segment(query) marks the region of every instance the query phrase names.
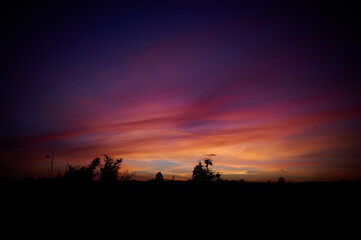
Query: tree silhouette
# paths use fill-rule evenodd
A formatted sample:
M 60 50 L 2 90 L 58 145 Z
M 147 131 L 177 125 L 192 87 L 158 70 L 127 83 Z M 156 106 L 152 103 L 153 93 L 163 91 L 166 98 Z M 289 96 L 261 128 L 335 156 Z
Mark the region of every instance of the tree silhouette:
M 204 161 L 204 165 L 199 161 L 197 165 L 194 168 L 192 177 L 193 181 L 206 181 L 221 180 L 221 175 L 220 173 L 216 173 L 210 169 L 210 165 L 211 167 L 213 164 L 212 160 L 208 158 L 207 157 Z
M 282 184 L 286 183 L 286 182 L 285 178 L 281 177 L 279 177 L 278 182 L 278 183 Z
M 216 173 L 215 176 L 215 180 L 217 181 L 221 181 L 222 179 L 221 178 L 221 174 L 220 173 Z
M 104 157 L 104 165 L 101 166 L 100 171 L 100 175 L 101 181 L 106 182 L 111 182 L 117 180 L 121 163 L 122 163 L 123 159 L 119 158 L 120 159 L 114 159 L 111 157 L 105 154 Z
M 193 172 L 192 179 L 195 181 L 205 181 L 206 179 L 206 172 L 201 162 L 199 160 L 198 165 L 195 166 Z
M 163 176 L 161 172 L 158 172 L 155 177 L 155 181 L 164 181 L 164 180 Z

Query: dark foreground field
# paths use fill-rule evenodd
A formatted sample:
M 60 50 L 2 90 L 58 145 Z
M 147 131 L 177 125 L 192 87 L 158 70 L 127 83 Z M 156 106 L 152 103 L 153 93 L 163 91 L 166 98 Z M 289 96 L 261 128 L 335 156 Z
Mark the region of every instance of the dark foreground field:
M 264 222 L 271 221 L 275 215 L 284 220 L 310 218 L 314 220 L 320 219 L 350 219 L 360 215 L 360 181 L 356 182 L 299 183 L 252 183 L 232 181 L 226 181 L 206 183 L 169 181 L 161 182 L 150 181 L 146 182 L 118 182 L 111 184 L 104 184 L 99 182 L 87 183 L 78 183 L 53 180 L 24 180 L 20 181 L 10 180 L 1 180 L 2 216 L 11 219 L 30 220 L 36 218 L 51 220 L 55 218 L 76 220 L 89 219 L 151 219 L 155 217 L 162 217 L 167 220 L 173 217 L 183 217 L 194 220 L 221 219 L 225 217 L 233 217 L 233 219 L 256 219 Z

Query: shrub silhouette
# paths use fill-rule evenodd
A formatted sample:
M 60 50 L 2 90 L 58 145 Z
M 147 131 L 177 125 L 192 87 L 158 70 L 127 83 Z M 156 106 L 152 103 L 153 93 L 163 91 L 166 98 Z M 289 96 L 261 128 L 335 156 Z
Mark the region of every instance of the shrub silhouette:
M 124 170 L 120 175 L 120 180 L 123 181 L 131 181 L 134 176 L 137 173 L 135 172 L 129 172 L 128 169 Z
M 86 182 L 88 181 L 92 181 L 97 174 L 95 171 L 96 169 L 100 164 L 100 158 L 95 158 L 89 165 L 85 167 L 85 166 L 78 168 L 71 166 L 73 165 L 68 165 L 67 169 L 64 174 L 64 178 L 69 180 L 76 181 L 82 181 Z
M 193 181 L 206 181 L 221 180 L 221 175 L 220 173 L 216 173 L 210 169 L 210 165 L 211 167 L 213 164 L 212 160 L 208 158 L 204 160 L 204 165 L 199 161 L 197 165 L 194 168 L 192 177 Z
M 104 157 L 104 165 L 101 166 L 100 171 L 100 177 L 101 181 L 106 182 L 112 182 L 118 179 L 118 177 L 120 166 L 123 160 L 124 159 L 118 158 L 120 159 L 114 159 L 111 157 L 105 154 Z

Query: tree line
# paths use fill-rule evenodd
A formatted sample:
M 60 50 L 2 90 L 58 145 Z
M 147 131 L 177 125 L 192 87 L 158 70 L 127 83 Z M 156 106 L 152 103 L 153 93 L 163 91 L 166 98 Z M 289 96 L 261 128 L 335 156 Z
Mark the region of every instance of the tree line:
M 106 154 L 104 155 L 103 164 L 100 158 L 94 158 L 89 165 L 80 167 L 75 167 L 71 165 L 68 165 L 65 172 L 62 177 L 59 171 L 57 178 L 62 178 L 68 180 L 74 181 L 89 182 L 94 181 L 98 177 L 101 182 L 105 182 L 107 183 L 117 181 L 117 180 L 126 181 L 132 180 L 136 172 L 131 173 L 126 170 L 120 173 L 121 166 L 123 159 L 121 158 L 115 159 L 110 156 Z M 194 168 L 192 174 L 192 181 L 200 182 L 204 182 L 221 181 L 222 174 L 220 172 L 216 172 L 211 169 L 213 162 L 211 158 L 206 158 L 202 161 L 198 161 L 197 165 Z M 159 171 L 152 180 L 159 182 L 164 181 L 163 174 Z M 278 183 L 286 183 L 286 180 L 282 177 L 278 178 Z M 174 181 L 174 175 L 173 178 Z
M 93 181 L 97 178 L 99 178 L 101 182 L 113 182 L 117 180 L 121 180 L 125 181 L 130 180 L 134 177 L 135 173 L 129 173 L 127 169 L 121 173 L 119 172 L 123 159 L 121 158 L 116 159 L 106 154 L 104 155 L 103 164 L 100 158 L 96 158 L 90 162 L 87 166 L 75 167 L 68 164 L 63 177 L 59 171 L 57 178 L 62 178 L 67 180 L 76 181 L 89 182 Z M 205 158 L 202 164 L 200 160 L 193 170 L 192 177 L 192 181 L 201 181 L 205 182 L 216 181 L 221 181 L 221 173 L 215 172 L 211 169 L 213 162 L 211 158 Z M 164 181 L 163 175 L 159 170 L 155 176 L 154 181 Z

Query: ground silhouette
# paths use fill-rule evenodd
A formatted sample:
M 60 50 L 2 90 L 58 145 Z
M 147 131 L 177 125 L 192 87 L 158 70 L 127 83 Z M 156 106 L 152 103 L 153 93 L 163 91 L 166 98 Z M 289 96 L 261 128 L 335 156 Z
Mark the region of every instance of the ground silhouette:
M 267 217 L 282 216 L 286 219 L 290 217 L 320 217 L 340 215 L 345 217 L 351 212 L 355 214 L 359 213 L 360 191 L 360 182 L 326 182 L 282 183 L 258 183 L 235 181 L 215 181 L 211 182 L 191 181 L 115 181 L 106 183 L 98 181 L 83 182 L 77 181 L 69 181 L 62 179 L 38 179 L 14 180 L 4 179 L 0 181 L 2 192 L 2 201 L 9 216 L 36 216 L 48 218 L 49 212 L 56 212 L 56 217 L 63 217 L 98 218 L 105 219 L 117 216 L 127 216 L 131 218 L 163 216 L 161 217 L 174 216 L 204 219 L 206 217 L 234 217 L 251 218 L 255 216 L 262 216 Z

